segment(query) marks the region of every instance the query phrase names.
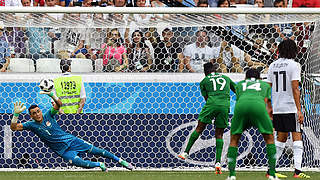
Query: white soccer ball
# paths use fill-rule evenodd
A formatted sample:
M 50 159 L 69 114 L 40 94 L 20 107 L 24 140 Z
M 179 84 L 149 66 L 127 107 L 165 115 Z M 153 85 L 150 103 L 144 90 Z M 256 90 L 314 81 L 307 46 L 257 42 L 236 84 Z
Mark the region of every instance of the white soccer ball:
M 43 79 L 40 81 L 40 85 L 39 86 L 42 91 L 49 92 L 54 88 L 54 81 L 51 79 Z

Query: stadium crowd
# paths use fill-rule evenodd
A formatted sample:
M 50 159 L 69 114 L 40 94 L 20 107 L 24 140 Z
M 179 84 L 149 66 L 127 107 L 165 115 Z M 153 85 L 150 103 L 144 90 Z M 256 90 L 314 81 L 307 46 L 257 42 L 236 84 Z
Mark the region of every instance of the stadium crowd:
M 128 28 L 70 28 L 18 27 L 6 27 L 0 24 L 0 64 L 1 72 L 10 71 L 10 58 L 28 58 L 34 61 L 35 71 L 37 72 L 36 62 L 42 58 L 54 58 L 65 60 L 72 58 L 88 59 L 92 60 L 92 70 L 96 72 L 96 62 L 100 60 L 103 66 L 102 72 L 202 72 L 202 65 L 209 61 L 219 64 L 219 72 L 242 72 L 251 67 L 257 68 L 265 74 L 270 64 L 277 59 L 277 45 L 284 39 L 289 38 L 296 41 L 299 47 L 298 62 L 305 58 L 310 42 L 309 38 L 314 29 L 313 23 L 264 24 L 256 25 L 241 25 L 220 27 L 184 27 L 142 28 L 134 23 L 142 23 L 154 20 L 158 18 L 168 18 L 167 15 L 133 14 L 135 15 L 109 14 L 26 14 L 21 15 L 7 14 L 2 18 L 13 18 L 17 20 L 36 19 L 40 22 L 49 21 L 53 22 L 60 21 L 72 22 L 83 21 L 98 23 L 109 20 L 121 22 L 127 20 Z M 92 7 L 96 6 L 105 7 L 111 6 L 116 7 L 173 7 L 177 6 L 184 7 L 218 7 L 222 8 L 239 7 L 254 7 L 258 8 L 269 7 L 320 7 L 320 1 L 316 0 L 303 1 L 299 0 L 290 1 L 286 0 L 184 0 L 169 1 L 163 0 L 72 0 L 0 0 L 0 6 L 38 6 L 55 7 L 59 6 L 76 7 Z M 215 18 L 226 18 L 220 14 Z M 241 18 L 234 15 L 233 19 Z

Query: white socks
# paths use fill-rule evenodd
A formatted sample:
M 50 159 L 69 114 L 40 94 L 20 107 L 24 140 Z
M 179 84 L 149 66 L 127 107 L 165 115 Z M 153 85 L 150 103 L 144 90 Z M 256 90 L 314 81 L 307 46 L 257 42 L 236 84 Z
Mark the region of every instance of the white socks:
M 302 171 L 301 170 L 302 159 L 303 151 L 303 142 L 301 141 L 294 141 L 293 144 L 294 165 L 295 169 Z
M 276 165 L 279 159 L 282 154 L 285 147 L 285 143 L 281 142 L 280 142 L 276 140 L 275 142 L 276 150 Z

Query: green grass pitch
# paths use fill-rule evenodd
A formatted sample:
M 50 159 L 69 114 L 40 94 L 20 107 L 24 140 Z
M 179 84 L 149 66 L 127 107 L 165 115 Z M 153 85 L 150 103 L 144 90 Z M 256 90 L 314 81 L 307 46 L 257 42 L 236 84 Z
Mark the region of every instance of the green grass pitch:
M 214 172 L 204 171 L 199 172 L 195 171 L 135 171 L 131 172 L 125 171 L 111 171 L 107 173 L 103 172 L 89 171 L 82 171 L 78 172 L 0 172 L 0 180 L 63 180 L 126 180 L 225 180 L 229 172 L 224 172 L 223 174 L 219 175 L 214 174 Z M 237 172 L 237 180 L 266 180 L 265 172 Z M 311 176 L 311 179 L 318 180 L 320 179 L 320 172 L 307 172 L 307 174 Z M 296 178 L 292 178 L 292 172 L 281 172 L 288 176 L 287 180 L 294 179 Z

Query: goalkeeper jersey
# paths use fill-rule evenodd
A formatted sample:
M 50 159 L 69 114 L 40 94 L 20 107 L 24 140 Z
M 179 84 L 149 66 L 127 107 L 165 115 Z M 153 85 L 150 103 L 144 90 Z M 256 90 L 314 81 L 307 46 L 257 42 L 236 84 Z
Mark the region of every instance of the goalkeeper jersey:
M 207 105 L 229 106 L 230 106 L 230 89 L 235 89 L 235 83 L 228 77 L 224 75 L 217 73 L 212 73 L 208 75 L 200 82 L 200 88 L 202 96 L 206 97 L 207 96 L 208 98 L 206 104 Z
M 58 124 L 54 116 L 56 114 L 55 110 L 51 109 L 52 110 L 49 110 L 44 114 L 42 123 L 41 123 L 34 121 L 35 120 L 23 123 L 23 129 L 25 130 L 29 130 L 36 134 L 49 148 L 58 154 L 61 155 L 67 150 L 73 140 L 77 139 L 76 137 L 62 130 L 60 126 Z

